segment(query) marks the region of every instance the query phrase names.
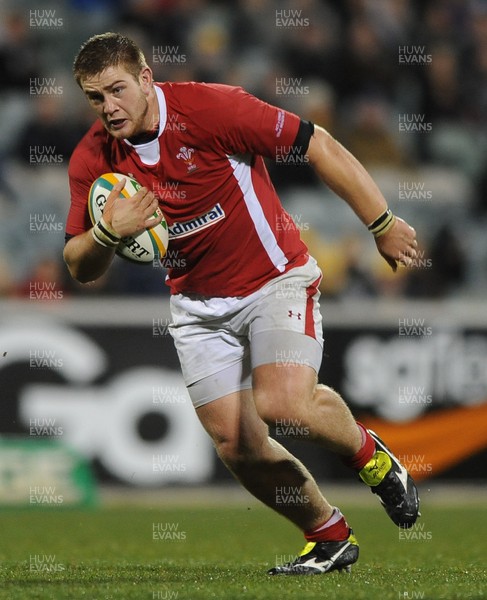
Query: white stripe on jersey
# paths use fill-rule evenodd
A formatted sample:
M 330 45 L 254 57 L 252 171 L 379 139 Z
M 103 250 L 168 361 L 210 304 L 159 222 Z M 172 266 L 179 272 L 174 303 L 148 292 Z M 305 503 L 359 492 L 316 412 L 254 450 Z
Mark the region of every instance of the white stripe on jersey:
M 227 156 L 234 172 L 235 177 L 242 192 L 244 200 L 256 230 L 258 237 L 275 268 L 282 273 L 285 271 L 285 267 L 288 261 L 278 244 L 275 236 L 269 223 L 266 219 L 261 205 L 254 190 L 251 177 L 251 168 L 249 163 L 250 155 L 232 155 L 234 156 Z

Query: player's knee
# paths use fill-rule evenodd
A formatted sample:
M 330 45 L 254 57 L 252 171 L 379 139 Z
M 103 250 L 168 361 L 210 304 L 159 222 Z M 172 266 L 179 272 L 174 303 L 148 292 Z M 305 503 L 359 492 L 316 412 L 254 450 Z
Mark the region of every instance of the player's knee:
M 291 419 L 295 420 L 307 417 L 311 409 L 313 396 L 315 391 L 316 374 L 311 368 L 297 368 L 279 369 L 272 365 L 264 365 L 254 370 L 253 395 L 256 407 L 260 417 L 269 427 L 275 427 L 285 420 Z
M 262 461 L 265 454 L 265 446 L 267 441 L 257 439 L 252 442 L 242 443 L 238 440 L 225 439 L 214 445 L 220 458 L 229 469 L 236 473 L 257 463 Z
M 256 402 L 257 409 L 260 417 L 269 427 L 276 427 L 285 420 L 295 419 L 302 415 L 303 408 L 305 403 L 301 403 L 298 397 L 289 398 L 284 395 L 277 397 L 272 394 L 262 395 L 260 401 Z
M 317 384 L 314 391 L 313 400 L 314 403 L 325 404 L 331 407 L 341 405 L 345 405 L 343 398 L 332 388 L 323 384 Z
M 339 394 L 331 387 L 325 384 L 321 383 L 317 383 L 315 387 L 315 393 L 322 394 L 328 397 L 335 398 L 340 398 Z
M 295 390 L 289 394 L 282 392 L 278 394 L 268 390 L 261 393 L 254 394 L 256 405 L 260 418 L 270 427 L 276 427 L 283 423 L 290 421 L 297 422 L 301 419 L 306 418 L 311 414 L 316 414 L 316 410 L 324 408 L 328 410 L 336 410 L 346 405 L 341 396 L 333 389 L 323 384 L 317 384 L 312 394 L 308 394 L 305 390 Z
M 237 464 L 239 460 L 240 452 L 237 446 L 229 441 L 223 441 L 214 445 L 218 455 L 223 462 L 228 467 L 233 470 L 235 465 Z

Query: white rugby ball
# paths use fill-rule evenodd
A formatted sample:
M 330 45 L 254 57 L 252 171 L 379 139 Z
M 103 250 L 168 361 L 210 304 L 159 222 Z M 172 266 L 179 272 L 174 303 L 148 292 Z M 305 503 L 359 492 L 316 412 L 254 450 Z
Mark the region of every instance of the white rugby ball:
M 168 233 L 167 224 L 164 218 L 161 223 L 146 229 L 133 236 L 123 237 L 115 252 L 124 258 L 137 263 L 151 263 L 156 259 L 162 258 L 166 253 L 168 245 Z M 90 189 L 88 201 L 89 214 L 93 225 L 98 222 L 102 215 L 105 204 L 110 193 L 115 185 L 122 179 L 126 179 L 125 186 L 121 192 L 120 197 L 128 198 L 136 194 L 141 186 L 134 178 L 118 173 L 105 173 L 94 181 Z M 162 215 L 159 206 L 155 212 L 154 217 Z

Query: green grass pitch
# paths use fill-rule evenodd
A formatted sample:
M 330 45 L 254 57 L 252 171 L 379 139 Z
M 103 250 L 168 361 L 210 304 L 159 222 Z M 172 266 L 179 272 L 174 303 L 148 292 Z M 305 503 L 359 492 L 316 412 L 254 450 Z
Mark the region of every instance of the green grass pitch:
M 84 510 L 51 508 L 47 510 L 8 510 L 0 513 L 0 599 L 174 600 L 225 600 L 350 599 L 397 600 L 414 598 L 435 600 L 484 598 L 487 594 L 486 545 L 487 505 L 423 506 L 420 524 L 405 536 L 391 523 L 380 506 L 341 505 L 360 542 L 361 556 L 350 575 L 337 573 L 305 577 L 268 577 L 265 571 L 278 562 L 285 562 L 302 548 L 302 537 L 298 530 L 266 508 L 249 501 L 249 505 L 168 507 L 121 506 Z

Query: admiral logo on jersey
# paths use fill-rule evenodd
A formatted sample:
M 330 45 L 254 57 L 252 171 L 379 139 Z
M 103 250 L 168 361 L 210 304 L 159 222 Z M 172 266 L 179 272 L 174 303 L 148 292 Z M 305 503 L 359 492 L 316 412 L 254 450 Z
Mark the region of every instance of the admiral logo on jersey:
M 208 212 L 193 219 L 183 222 L 175 222 L 172 226 L 168 226 L 169 238 L 182 238 L 193 234 L 214 224 L 218 221 L 225 218 L 225 213 L 219 203 L 218 203 Z

